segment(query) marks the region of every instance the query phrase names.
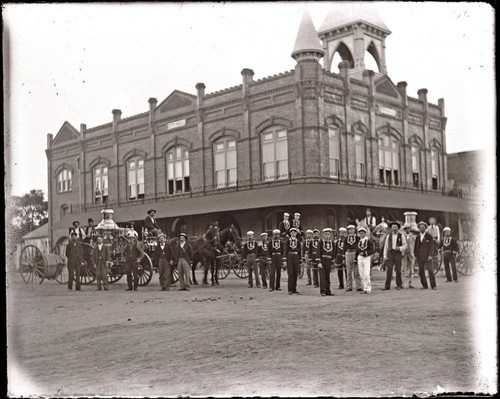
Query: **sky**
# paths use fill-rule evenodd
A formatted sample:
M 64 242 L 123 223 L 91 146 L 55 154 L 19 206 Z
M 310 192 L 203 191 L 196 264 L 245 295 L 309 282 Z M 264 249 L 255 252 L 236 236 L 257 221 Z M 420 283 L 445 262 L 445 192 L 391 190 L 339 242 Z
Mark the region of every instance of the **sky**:
M 21 195 L 32 189 L 47 191 L 47 163 L 45 153 L 48 133 L 56 134 L 64 122 L 68 120 L 77 130 L 82 122 L 91 127 L 112 121 L 112 109 L 122 109 L 122 118 L 148 111 L 148 98 L 155 97 L 160 102 L 176 89 L 195 94 L 195 83 L 204 82 L 208 93 L 240 84 L 242 68 L 252 68 L 257 79 L 293 69 L 296 63 L 290 56 L 304 8 L 308 8 L 317 30 L 332 7 L 341 12 L 353 3 L 312 2 L 306 3 L 268 3 L 52 4 L 3 4 L 4 46 L 8 44 L 8 57 L 4 62 L 4 73 L 8 73 L 8 88 L 5 92 L 8 139 L 5 149 L 7 178 L 12 195 Z M 373 4 L 382 19 L 392 32 L 386 41 L 386 59 L 388 75 L 394 83 L 406 80 L 408 96 L 417 97 L 417 89 L 428 88 L 428 101 L 436 105 L 439 98 L 445 98 L 447 146 L 448 153 L 495 147 L 496 98 L 494 68 L 494 10 L 485 3 L 425 3 L 383 2 Z

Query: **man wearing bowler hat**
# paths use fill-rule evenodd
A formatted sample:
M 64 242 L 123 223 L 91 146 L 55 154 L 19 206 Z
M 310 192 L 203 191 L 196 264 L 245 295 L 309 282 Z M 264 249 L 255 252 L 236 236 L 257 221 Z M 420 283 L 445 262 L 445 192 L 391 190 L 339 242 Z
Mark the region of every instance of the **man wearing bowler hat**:
M 400 233 L 399 230 L 401 227 L 400 223 L 396 221 L 393 221 L 388 224 L 391 230 L 385 239 L 384 248 L 384 253 L 383 258 L 387 263 L 386 278 L 384 290 L 389 290 L 390 288 L 394 266 L 396 271 L 396 289 L 398 290 L 403 288 L 401 272 L 402 259 L 407 247 L 406 236 Z
M 421 221 L 417 225 L 419 232 L 416 238 L 415 245 L 415 254 L 418 264 L 420 278 L 422 286 L 422 289 L 428 289 L 427 279 L 425 273 L 426 268 L 429 276 L 430 283 L 432 290 L 437 289 L 432 261 L 432 255 L 434 243 L 432 236 L 426 231 L 428 227 L 425 222 Z
M 154 220 L 154 216 L 157 210 L 151 209 L 147 212 L 148 216 L 145 219 L 145 227 L 151 235 L 158 236 L 160 232 L 160 228 L 155 219 Z

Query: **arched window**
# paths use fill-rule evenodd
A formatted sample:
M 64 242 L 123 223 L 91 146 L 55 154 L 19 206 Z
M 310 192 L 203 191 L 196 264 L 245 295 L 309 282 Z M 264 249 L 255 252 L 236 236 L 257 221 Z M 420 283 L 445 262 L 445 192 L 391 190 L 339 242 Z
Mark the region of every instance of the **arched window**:
M 399 185 L 399 143 L 397 139 L 389 135 L 383 135 L 379 140 L 379 174 L 380 184 Z
M 189 152 L 185 146 L 175 146 L 166 154 L 167 164 L 167 190 L 168 194 L 176 194 L 190 191 L 190 181 Z
M 108 196 L 108 167 L 104 165 L 98 165 L 93 169 L 94 175 L 94 196 L 95 204 L 103 204 L 107 202 Z
M 145 189 L 144 170 L 144 158 L 135 157 L 127 161 L 128 190 L 128 197 L 131 201 L 133 199 L 144 198 Z
M 354 137 L 355 161 L 355 180 L 364 180 L 365 176 L 365 155 L 364 142 L 364 138 L 362 134 L 355 134 Z
M 350 65 L 350 69 L 354 67 L 354 60 L 351 52 L 347 46 L 342 42 L 338 45 L 338 46 L 334 53 L 332 57 L 331 70 L 334 71 L 338 71 L 338 64 L 342 61 L 349 61 Z
M 335 178 L 339 177 L 340 169 L 340 157 L 339 140 L 340 136 L 339 132 L 339 128 L 335 126 L 328 128 L 329 138 L 329 159 L 330 177 L 335 177 Z
M 367 49 L 365 53 L 365 68 L 376 72 L 380 72 L 381 71 L 380 64 L 380 59 L 378 53 L 378 52 L 373 42 L 371 42 Z
M 63 169 L 57 176 L 57 192 L 59 193 L 68 192 L 72 190 L 72 172 L 68 169 Z
M 418 188 L 420 187 L 420 149 L 418 145 L 416 144 L 412 144 L 411 147 L 412 170 L 412 173 L 413 187 Z
M 284 179 L 288 178 L 288 159 L 287 136 L 287 130 L 281 127 L 272 127 L 262 132 L 262 145 L 263 179 L 265 181 Z
M 69 213 L 69 206 L 67 204 L 63 204 L 60 208 L 60 217 L 61 219 Z
M 438 190 L 439 186 L 439 167 L 438 150 L 436 149 L 431 149 L 431 167 L 432 185 L 432 189 L 434 190 Z
M 223 138 L 214 144 L 214 167 L 215 173 L 214 177 L 215 185 L 218 188 L 232 186 L 236 186 L 237 176 L 237 165 L 236 158 L 237 160 L 236 147 L 236 140 L 232 138 Z

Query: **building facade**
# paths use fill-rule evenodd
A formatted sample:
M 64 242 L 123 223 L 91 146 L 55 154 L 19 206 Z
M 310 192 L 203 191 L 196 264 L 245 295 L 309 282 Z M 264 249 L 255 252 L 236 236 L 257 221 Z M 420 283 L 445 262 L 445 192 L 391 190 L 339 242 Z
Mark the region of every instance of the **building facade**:
M 248 230 L 269 231 L 277 226 L 284 212 L 301 212 L 304 227 L 330 227 L 337 229 L 348 221 L 363 218 L 365 207 L 370 207 L 378 218 L 404 220 L 403 212 L 414 209 L 422 220 L 433 214 L 443 224 L 456 224 L 461 213 L 466 213 L 474 204 L 469 200 L 449 196 L 445 133 L 446 121 L 443 98 L 435 105 L 427 101 L 427 89 L 418 90 L 417 97 L 408 96 L 406 82 L 393 83 L 388 76 L 385 61 L 385 39 L 391 32 L 375 13 L 337 18 L 333 9 L 317 32 L 308 13 L 304 14 L 292 53 L 297 65 L 292 70 L 255 81 L 252 69 L 243 68 L 241 85 L 206 94 L 203 82 L 196 84 L 196 95 L 175 90 L 160 104 L 154 97 L 148 100 L 149 110 L 141 114 L 123 118 L 120 110 L 112 110 L 112 122 L 90 128 L 81 123 L 79 131 L 66 121 L 55 136 L 48 134 L 47 143 L 50 239 L 52 243 L 67 233 L 73 219 L 85 226 L 88 216 L 97 221 L 104 206 L 114 208 L 117 223 L 142 222 L 149 208 L 156 209 L 160 227 L 170 235 L 184 231 L 190 234 L 203 234 L 210 220 L 218 220 L 222 228 L 232 223 L 243 233 Z M 375 58 L 379 71 L 365 70 L 363 59 L 366 53 Z M 342 58 L 338 74 L 331 72 L 331 63 L 336 52 Z

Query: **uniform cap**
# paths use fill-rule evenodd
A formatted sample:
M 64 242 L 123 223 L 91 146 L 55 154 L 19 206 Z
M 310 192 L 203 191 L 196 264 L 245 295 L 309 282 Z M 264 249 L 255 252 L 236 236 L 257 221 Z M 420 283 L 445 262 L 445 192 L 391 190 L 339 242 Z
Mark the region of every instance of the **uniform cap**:
M 183 236 L 184 237 L 187 239 L 187 235 L 184 233 L 180 233 L 179 236 L 179 238 Z
M 310 233 L 311 235 L 313 232 L 313 230 L 309 229 L 307 229 L 306 232 L 306 234 Z
M 295 231 L 297 234 L 299 231 L 297 228 L 293 227 L 292 228 L 291 227 L 289 231 L 291 231 L 289 232 Z
M 313 231 L 313 235 L 315 233 L 319 234 L 321 232 L 317 229 L 314 229 Z
M 328 228 L 324 228 L 323 231 L 323 233 L 330 232 L 331 233 L 332 232 L 332 228 L 326 227 Z
M 249 231 L 248 230 L 247 235 L 254 235 L 254 232 L 253 231 Z
M 294 213 L 294 216 L 301 216 L 301 214 L 297 212 L 298 213 Z
M 356 229 L 356 227 L 355 226 L 351 224 L 352 225 L 348 225 L 347 228 L 348 229 Z
M 273 232 L 273 234 L 280 234 L 280 230 L 278 229 L 274 229 Z
M 285 212 L 284 215 L 285 216 L 290 216 L 289 213 Z
M 167 238 L 165 237 L 167 236 L 163 233 L 160 233 L 158 236 L 158 238 L 163 237 Z
M 372 213 L 371 209 L 369 208 L 367 208 L 365 212 L 365 213 L 368 212 Z
M 126 235 L 128 238 L 137 237 L 138 237 L 138 233 L 135 231 L 132 230 L 128 231 Z
M 339 230 L 339 232 L 345 232 L 348 230 L 344 227 L 340 227 Z
M 420 227 L 418 226 L 423 225 L 427 228 L 428 227 L 427 223 L 426 223 L 422 221 L 421 221 L 419 222 L 418 222 L 417 226 Z
M 436 221 L 437 220 L 433 217 L 431 217 L 429 219 L 429 223 L 430 223 L 432 219 L 435 223 Z
M 266 232 L 262 232 L 260 235 L 261 237 L 264 236 L 268 236 L 268 233 Z
M 449 227 L 445 227 L 443 230 L 443 232 L 448 231 L 452 232 L 451 231 L 451 228 Z
M 358 232 L 364 231 L 365 233 L 367 231 L 365 227 L 359 227 L 358 230 Z

